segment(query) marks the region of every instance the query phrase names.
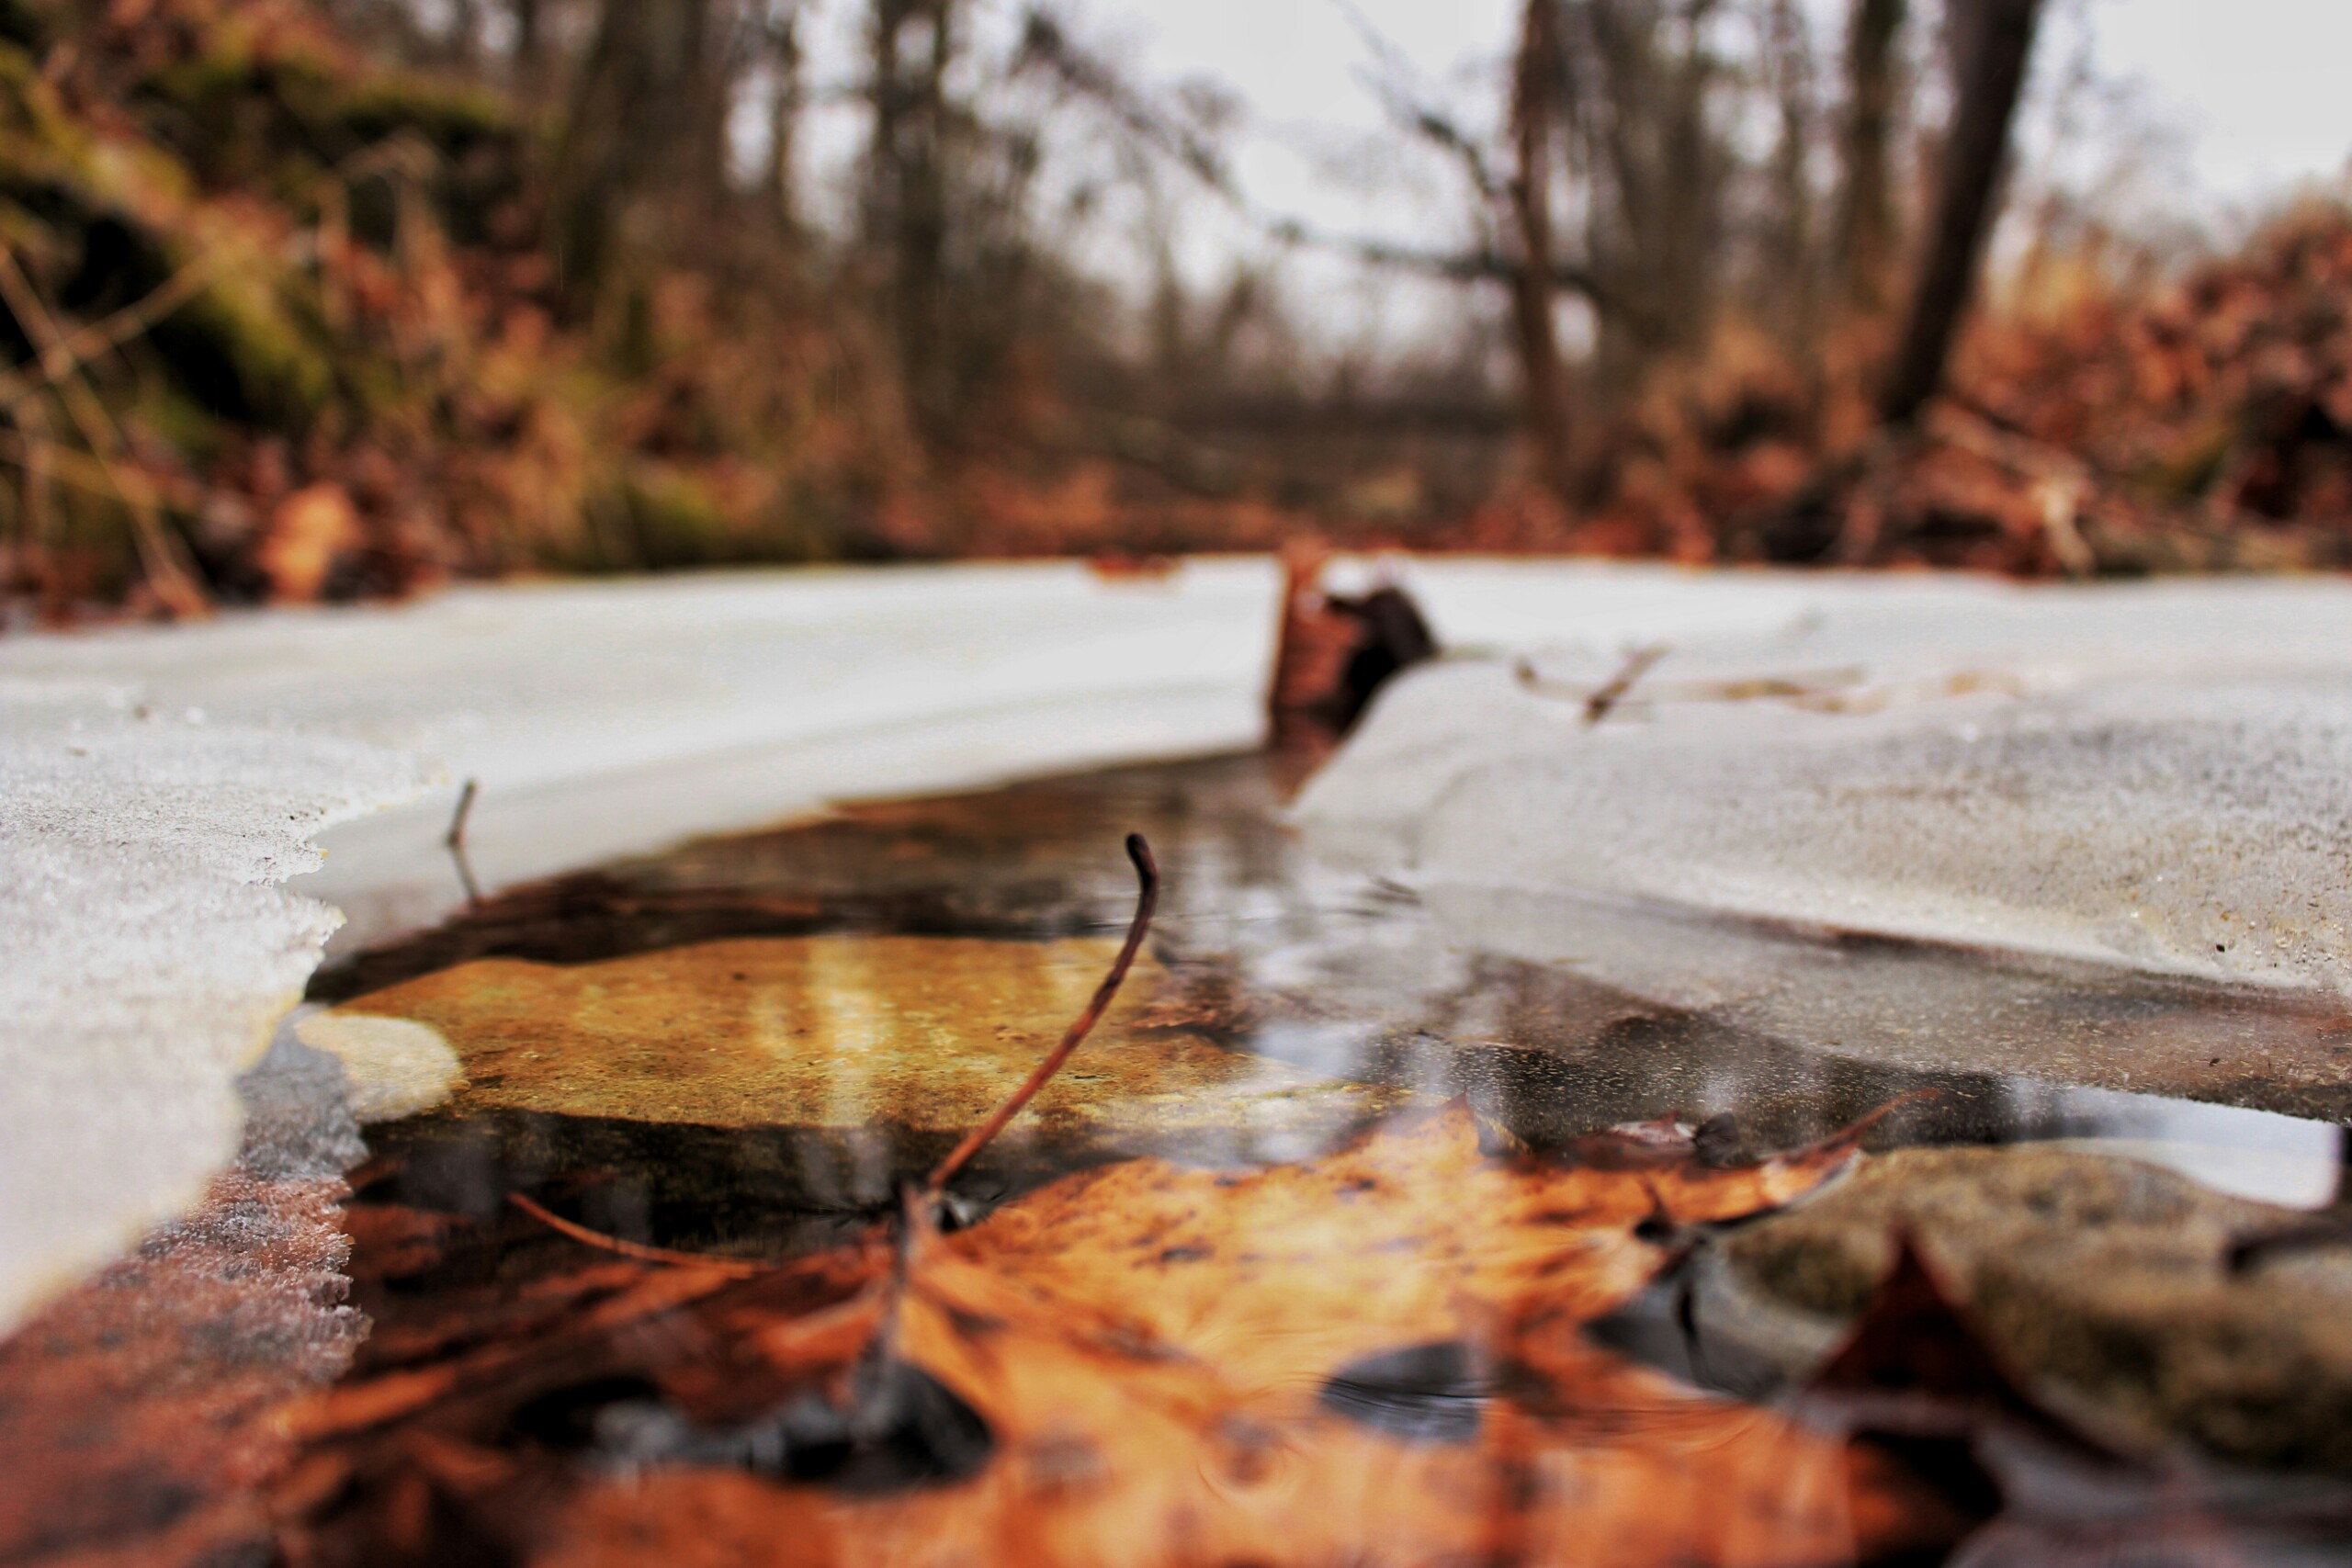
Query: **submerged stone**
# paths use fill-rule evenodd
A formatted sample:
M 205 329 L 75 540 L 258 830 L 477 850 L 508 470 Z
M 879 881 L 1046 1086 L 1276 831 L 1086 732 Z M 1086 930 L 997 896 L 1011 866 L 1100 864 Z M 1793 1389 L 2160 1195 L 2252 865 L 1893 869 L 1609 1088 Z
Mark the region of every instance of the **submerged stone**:
M 1702 1271 L 1701 1318 L 1796 1367 L 1828 1347 L 1843 1323 L 1860 1312 L 1894 1258 L 1894 1234 L 1908 1227 L 2007 1363 L 2033 1382 L 2145 1442 L 2181 1441 L 2229 1461 L 2352 1475 L 2352 1246 L 2311 1247 L 2233 1269 L 2233 1245 L 2298 1224 L 2295 1212 L 2221 1196 L 2171 1172 L 2132 1160 L 2027 1146 L 2019 1148 L 1909 1148 L 1874 1158 L 1849 1182 L 1805 1207 L 1761 1222 L 1724 1244 L 1726 1268 Z

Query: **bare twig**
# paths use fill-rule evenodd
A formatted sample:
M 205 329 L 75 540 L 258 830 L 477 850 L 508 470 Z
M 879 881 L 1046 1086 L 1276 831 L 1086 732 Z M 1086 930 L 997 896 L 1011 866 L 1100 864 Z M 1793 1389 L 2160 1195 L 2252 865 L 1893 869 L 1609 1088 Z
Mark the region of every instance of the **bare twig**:
M 188 616 L 206 613 L 209 604 L 164 529 L 154 491 L 136 468 L 111 461 L 127 446 L 110 416 L 81 377 L 79 364 L 67 348 L 67 340 L 10 253 L 0 249 L 0 295 L 39 352 L 43 376 L 55 384 L 69 413 L 132 518 L 136 545 L 148 582 L 175 615 Z
M 610 1236 L 560 1217 L 523 1193 L 510 1191 L 506 1196 L 511 1204 L 571 1240 L 598 1249 L 639 1261 L 716 1271 L 739 1279 L 754 1278 L 772 1271 L 772 1265 L 747 1260 L 655 1247 Z
M 37 402 L 13 405 L 11 415 L 20 423 L 20 431 L 0 431 L 0 444 L 14 444 L 10 454 L 23 470 L 22 502 L 24 558 L 44 572 L 47 549 L 53 534 L 54 443 L 46 437 L 46 416 Z
M 1054 1050 L 1039 1063 L 1025 1080 L 977 1127 L 933 1169 L 923 1186 L 924 1212 L 936 1201 L 945 1186 L 1027 1104 L 1069 1057 L 1106 1010 L 1119 988 L 1149 929 L 1158 897 L 1159 872 L 1148 842 L 1140 833 L 1129 833 L 1125 845 L 1139 877 L 1138 901 L 1125 942 L 1093 997 Z
M 1352 0 L 1337 0 L 1337 6 L 1377 63 L 1379 69 L 1360 75 L 1395 123 L 1456 158 L 1477 194 L 1490 201 L 1501 200 L 1505 193 L 1504 183 L 1496 176 L 1479 143 L 1458 125 L 1453 117 L 1423 97 L 1415 88 L 1410 65 L 1400 50 L 1374 28 Z
M 1636 648 L 1628 654 L 1617 671 L 1585 699 L 1584 722 L 1587 727 L 1597 726 L 1621 703 L 1641 677 L 1666 657 L 1670 650 L 1669 645 L 1660 642 Z
M 68 366 L 77 367 L 102 354 L 119 348 L 154 327 L 209 285 L 213 271 L 223 253 L 216 249 L 192 259 L 146 296 L 96 321 L 80 328 L 62 339 L 62 356 Z M 60 373 L 44 361 L 42 384 L 54 383 Z
M 444 840 L 445 846 L 451 855 L 469 905 L 478 906 L 481 901 L 479 886 L 472 874 L 466 850 L 466 836 L 470 812 L 478 794 L 478 779 L 469 777 L 464 783 Z
M 1802 705 L 1818 703 L 1860 687 L 1867 679 L 1867 670 L 1860 666 L 1848 666 L 1816 671 L 1673 682 L 1651 682 L 1642 687 L 1644 704 L 1786 700 Z M 1521 658 L 1515 666 L 1515 677 L 1522 688 L 1534 694 L 1587 704 L 1599 689 L 1584 682 L 1557 680 L 1544 675 L 1530 660 Z
M 1208 135 L 1155 102 L 1129 82 L 1108 62 L 1081 48 L 1057 17 L 1033 6 L 1025 12 L 1016 71 L 1032 64 L 1048 71 L 1068 91 L 1100 105 L 1143 144 L 1169 157 L 1211 190 L 1237 208 L 1245 205 L 1222 152 Z
M 464 783 L 445 838 L 445 845 L 452 851 L 462 852 L 465 847 L 467 828 L 470 812 L 478 793 L 478 779 L 469 776 Z
M 0 462 L 12 463 L 29 473 L 39 470 L 53 477 L 58 481 L 96 495 L 119 501 L 121 493 L 108 479 L 107 467 L 80 449 L 59 442 L 42 432 L 47 422 L 40 417 L 39 402 L 11 410 L 12 416 L 24 418 L 30 428 L 13 430 L 0 428 Z M 201 513 L 203 488 L 142 471 L 141 476 L 152 487 L 160 504 L 172 511 L 193 516 Z
M 1523 272 L 1523 265 L 1486 243 L 1462 251 L 1442 251 L 1323 231 L 1295 216 L 1268 212 L 1252 204 L 1210 135 L 1157 102 L 1148 90 L 1126 79 L 1111 62 L 1084 49 L 1056 18 L 1033 8 L 1025 15 L 1022 62 L 1049 72 L 1069 94 L 1095 104 L 1140 145 L 1172 161 L 1252 227 L 1275 243 L 1329 252 L 1359 263 L 1466 285 L 1510 281 Z M 1410 133 L 1431 142 L 1461 163 L 1472 185 L 1490 205 L 1507 193 L 1474 139 L 1444 113 L 1419 99 L 1408 85 L 1401 56 L 1352 11 L 1350 17 L 1382 64 L 1382 73 L 1367 81 L 1388 114 Z M 1553 288 L 1583 295 L 1599 308 L 1616 308 L 1589 267 L 1555 262 L 1545 268 Z
M 1434 251 L 1374 239 L 1327 233 L 1295 220 L 1260 220 L 1260 226 L 1272 238 L 1287 243 L 1336 253 L 1367 265 L 1414 273 L 1451 283 L 1472 284 L 1509 281 L 1521 273 L 1521 265 L 1491 247 L 1453 252 Z M 1582 295 L 1598 308 L 1611 309 L 1617 302 L 1589 268 L 1572 263 L 1553 261 L 1544 271 L 1553 288 Z

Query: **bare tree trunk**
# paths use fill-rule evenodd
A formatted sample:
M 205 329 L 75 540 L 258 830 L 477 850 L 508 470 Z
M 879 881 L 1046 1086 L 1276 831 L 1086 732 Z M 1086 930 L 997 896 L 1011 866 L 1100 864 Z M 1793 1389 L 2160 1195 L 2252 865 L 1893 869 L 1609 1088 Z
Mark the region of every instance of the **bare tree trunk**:
M 1590 258 L 1609 307 L 1601 313 L 1597 368 L 1600 384 L 1618 392 L 1638 387 L 1659 358 L 1698 347 L 1711 331 L 1724 254 L 1725 183 L 1733 160 L 1711 111 L 1723 72 L 1710 32 L 1718 0 L 1577 0 L 1570 12 L 1580 29 L 1575 52 L 1589 87 L 1577 131 L 1595 177 L 1594 199 L 1587 203 Z
M 545 64 L 545 34 L 543 0 L 513 0 L 512 12 L 514 29 L 510 62 L 510 79 L 514 91 L 526 102 L 536 104 L 542 85 Z
M 767 62 L 774 78 L 769 117 L 767 156 L 763 186 L 771 214 L 786 236 L 799 232 L 801 217 L 796 166 L 797 139 L 800 118 L 806 105 L 799 4 L 794 3 L 770 17 L 767 26 Z
M 1838 287 L 1847 305 L 1872 313 L 1885 309 L 1887 276 L 1894 250 L 1894 219 L 1890 148 L 1894 110 L 1896 47 L 1906 20 L 1907 0 L 1854 0 L 1847 44 L 1848 98 L 1840 140 L 1842 169 L 1836 236 Z
M 1785 342 L 1803 354 L 1815 340 L 1819 321 L 1820 279 L 1815 192 L 1808 166 L 1817 117 L 1812 42 L 1804 13 L 1796 0 L 1771 0 L 1766 17 L 1766 43 L 1770 85 L 1779 108 L 1780 127 L 1770 171 L 1777 209 L 1777 225 L 1772 239 L 1773 265 L 1785 304 Z
M 1889 423 L 1908 423 L 1941 386 L 1951 345 L 1974 293 L 2007 159 L 2009 134 L 2040 17 L 2041 0 L 1972 0 L 1961 15 L 1960 76 L 1952 126 L 1944 148 L 1937 201 L 1903 337 L 1881 400 L 1880 414 Z
M 1659 62 L 1664 97 L 1660 111 L 1662 231 L 1657 257 L 1664 288 L 1659 321 L 1668 333 L 1662 345 L 1668 353 L 1689 350 L 1703 344 L 1713 324 L 1721 227 L 1724 214 L 1722 151 L 1709 121 L 1709 107 L 1718 75 L 1718 61 L 1706 38 L 1706 27 L 1717 0 L 1687 0 L 1667 29 L 1672 48 Z
M 604 0 L 596 34 L 581 70 L 558 160 L 551 207 L 552 235 L 567 296 L 582 303 L 601 287 L 621 251 L 678 231 L 692 220 L 706 217 L 724 176 L 723 111 L 713 108 L 728 89 L 710 36 L 711 0 Z
M 1568 443 L 1568 392 L 1554 310 L 1551 197 L 1552 160 L 1561 81 L 1555 0 L 1527 0 L 1514 82 L 1512 127 L 1517 165 L 1509 192 L 1518 235 L 1519 265 L 1512 280 L 1513 318 L 1521 367 L 1523 410 L 1529 441 L 1545 485 L 1564 506 L 1573 504 L 1574 479 Z
M 444 45 L 448 62 L 462 71 L 470 71 L 475 65 L 481 28 L 481 13 L 477 0 L 451 0 L 448 27 L 444 37 Z
M 919 420 L 933 435 L 944 427 L 952 397 L 944 349 L 949 131 L 945 78 L 956 53 L 956 0 L 874 0 L 872 29 L 874 126 L 869 158 L 865 223 L 868 244 L 888 274 L 888 308 L 908 392 Z

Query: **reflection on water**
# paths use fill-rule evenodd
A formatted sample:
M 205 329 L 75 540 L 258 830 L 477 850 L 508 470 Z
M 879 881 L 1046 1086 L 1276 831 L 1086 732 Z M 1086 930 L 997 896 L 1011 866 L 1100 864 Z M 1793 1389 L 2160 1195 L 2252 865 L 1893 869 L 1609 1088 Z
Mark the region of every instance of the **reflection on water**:
M 2031 1135 L 2061 1145 L 2162 1165 L 2222 1193 L 2299 1208 L 2321 1209 L 2336 1199 L 2346 1147 L 2344 1130 L 2333 1124 L 2246 1109 L 2083 1088 L 2052 1089 L 2041 1085 L 2013 1084 L 2009 1091 L 2020 1103 L 2017 1124 L 2033 1128 Z
M 605 1217 L 641 1211 L 655 1241 L 772 1245 L 789 1211 L 867 1212 L 1001 1092 L 1077 1009 L 1133 899 L 1118 840 L 1130 828 L 1150 835 L 1168 875 L 1151 964 L 1029 1126 L 977 1175 L 981 1201 L 1078 1166 L 1147 1149 L 1210 1163 L 1306 1156 L 1385 1106 L 1460 1095 L 1537 1147 L 1628 1121 L 1731 1118 L 1751 1149 L 1814 1138 L 1910 1089 L 1939 1090 L 1887 1122 L 1886 1142 L 2104 1140 L 2240 1194 L 2312 1207 L 2334 1197 L 2340 1148 L 2342 1018 L 2319 1004 L 2092 968 L 1747 926 L 1566 898 L 1484 907 L 1320 866 L 1284 828 L 1268 764 L 1238 758 L 1051 780 L 971 797 L 863 807 L 829 822 L 704 843 L 508 893 L 442 928 L 322 971 L 313 995 L 356 1012 L 420 1018 L 451 1039 L 470 1077 L 450 1106 L 377 1134 L 379 1146 L 427 1150 L 436 1169 L 459 1147 L 485 1179 L 601 1171 Z

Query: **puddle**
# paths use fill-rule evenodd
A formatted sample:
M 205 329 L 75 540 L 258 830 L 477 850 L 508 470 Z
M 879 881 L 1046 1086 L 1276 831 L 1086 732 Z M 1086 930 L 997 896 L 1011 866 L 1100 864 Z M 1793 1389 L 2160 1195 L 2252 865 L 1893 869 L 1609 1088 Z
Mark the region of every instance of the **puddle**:
M 1438 1095 L 1468 1092 L 1483 1110 L 1541 1143 L 1626 1120 L 1733 1112 L 1775 1140 L 1815 1135 L 1883 1099 L 1925 1085 L 1947 1090 L 1942 1103 L 1899 1118 L 1898 1138 L 1977 1141 L 2114 1135 L 2280 1153 L 2326 1163 L 2338 1122 L 2352 1117 L 2352 1018 L 2334 1005 L 2107 969 L 1735 924 L 1620 907 L 1510 908 L 1485 924 L 1439 918 L 1414 890 L 1319 867 L 1283 829 L 1272 768 L 1252 757 L 1054 779 L 979 795 L 862 807 L 825 823 L 709 842 L 516 889 L 428 932 L 334 963 L 311 987 L 314 1000 L 338 1004 L 483 958 L 571 966 L 748 938 L 933 937 L 1035 943 L 1116 934 L 1133 897 L 1116 843 L 1130 827 L 1151 836 L 1168 876 L 1153 943 L 1155 1006 L 1189 1008 L 1193 1025 L 1227 1050 L 1341 1078 Z M 922 961 L 882 945 L 842 988 L 851 1006 L 875 1006 L 871 970 Z M 847 962 L 853 945 L 778 947 L 778 963 Z M 1008 1020 L 966 1017 L 959 1041 L 979 1050 Z M 1641 947 L 1644 965 L 1588 961 L 1608 944 Z M 1089 960 L 1074 960 L 1067 996 L 1079 996 Z
M 401 1193 L 485 1213 L 509 1190 L 577 1200 L 580 1218 L 636 1242 L 765 1255 L 831 1242 L 890 1203 L 894 1184 L 935 1159 L 1039 1058 L 1098 979 L 1134 897 L 1119 840 L 1132 828 L 1151 837 L 1167 878 L 1150 950 L 1100 1033 L 964 1184 L 978 1209 L 1075 1168 L 1144 1153 L 1224 1165 L 1312 1157 L 1387 1111 L 1458 1096 L 1537 1149 L 1624 1122 L 1724 1119 L 1752 1152 L 1804 1144 L 1916 1089 L 1937 1091 L 1890 1117 L 1876 1145 L 2057 1140 L 2160 1163 L 2234 1195 L 2312 1209 L 2335 1199 L 2343 1140 L 2335 1123 L 2274 1109 L 2308 1106 L 2339 1037 L 2308 1001 L 2103 970 L 1589 907 L 1574 913 L 1587 950 L 1642 942 L 1645 966 L 1611 965 L 1620 982 L 1456 941 L 1462 922 L 1408 888 L 1323 867 L 1283 828 L 1276 766 L 1240 757 L 1051 779 L 977 795 L 866 805 L 820 823 L 698 843 L 505 892 L 431 931 L 330 964 L 299 1036 L 350 1058 L 361 1097 L 447 1096 L 370 1132 Z M 2222 1055 L 2278 1069 L 2188 1077 L 2198 1100 L 2066 1081 L 2070 1069 L 2181 1077 L 2168 1064 Z M 1516 928 L 1559 948 L 1565 902 Z M 421 1090 L 420 1060 L 443 1080 Z
M 1250 757 L 1106 772 L 949 799 L 871 804 L 814 824 L 695 844 L 503 892 L 435 928 L 332 961 L 254 1084 L 256 1096 L 338 1061 L 347 1097 L 322 1116 L 356 1112 L 367 1144 L 345 1212 L 353 1298 L 322 1308 L 372 1323 L 342 1376 L 356 1388 L 548 1331 L 645 1281 L 507 1204 L 513 1192 L 624 1243 L 771 1262 L 807 1257 L 855 1237 L 1042 1057 L 1097 983 L 1135 899 L 1121 836 L 1146 832 L 1167 877 L 1152 942 L 1117 1004 L 1060 1078 L 956 1184 L 956 1213 L 966 1222 L 1065 1174 L 1144 1155 L 1224 1171 L 1315 1158 L 1396 1112 L 1465 1097 L 1494 1138 L 1544 1151 L 1623 1124 L 1679 1120 L 1715 1158 L 1797 1147 L 1922 1089 L 1873 1131 L 1870 1146 L 2041 1144 L 2146 1161 L 2230 1196 L 2312 1210 L 2335 1202 L 2343 1159 L 2345 1021 L 2310 1000 L 1961 952 L 1753 928 L 1570 902 L 1467 919 L 1439 897 L 1317 864 L 1282 825 L 1275 765 Z M 60 1517 L 21 1500 L 0 1511 L 0 1561 L 45 1562 L 84 1540 L 103 1509 L 87 1498 Z M 41 1441 L 49 1416 L 0 1403 L 0 1443 Z

